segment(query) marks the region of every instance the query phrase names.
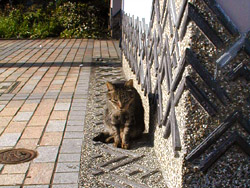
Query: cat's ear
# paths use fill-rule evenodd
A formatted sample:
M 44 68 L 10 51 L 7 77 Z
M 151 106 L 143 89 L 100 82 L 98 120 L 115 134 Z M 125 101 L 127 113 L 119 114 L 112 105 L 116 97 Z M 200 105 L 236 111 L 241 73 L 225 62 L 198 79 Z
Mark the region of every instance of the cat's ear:
M 107 87 L 109 91 L 115 90 L 114 89 L 114 85 L 112 83 L 108 82 L 106 82 Z
M 132 88 L 133 86 L 133 80 L 132 79 L 128 80 L 126 83 L 125 81 L 125 86 L 129 88 Z

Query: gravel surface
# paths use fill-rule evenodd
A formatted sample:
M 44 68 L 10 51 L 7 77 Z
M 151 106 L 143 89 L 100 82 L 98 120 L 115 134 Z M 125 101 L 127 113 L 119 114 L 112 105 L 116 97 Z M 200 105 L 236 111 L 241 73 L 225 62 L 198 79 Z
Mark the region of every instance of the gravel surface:
M 156 156 L 155 156 L 153 147 L 147 134 L 145 133 L 141 139 L 134 141 L 130 150 L 125 150 L 118 148 L 114 148 L 112 144 L 105 144 L 92 141 L 93 137 L 103 130 L 104 130 L 103 119 L 103 113 L 106 97 L 106 87 L 105 82 L 108 81 L 124 80 L 121 65 L 118 61 L 116 66 L 105 66 L 93 67 L 89 91 L 89 97 L 85 121 L 84 136 L 81 160 L 80 181 L 81 187 L 88 188 L 100 188 L 104 187 L 127 188 L 144 188 L 148 187 L 163 188 L 167 187 L 162 176 Z

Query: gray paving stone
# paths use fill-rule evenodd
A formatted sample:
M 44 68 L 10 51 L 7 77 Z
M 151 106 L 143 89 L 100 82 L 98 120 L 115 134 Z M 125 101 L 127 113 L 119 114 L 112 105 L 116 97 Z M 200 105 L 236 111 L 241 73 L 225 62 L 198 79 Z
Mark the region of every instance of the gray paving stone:
M 45 97 L 46 96 L 50 96 L 57 97 L 59 94 L 59 92 L 55 92 L 51 93 L 47 92 L 44 96 Z
M 67 132 L 83 132 L 84 127 L 82 126 L 67 126 L 66 131 Z
M 47 99 L 56 99 L 57 97 L 57 95 L 46 95 L 42 98 Z
M 0 104 L 3 105 L 5 105 L 10 101 L 6 100 L 6 101 L 0 100 Z
M 59 98 L 62 99 L 70 99 L 74 96 L 72 95 L 60 95 Z
M 55 162 L 56 160 L 56 158 L 58 154 L 58 149 L 60 149 L 56 146 L 41 146 L 37 148 L 38 156 L 38 157 L 34 159 L 34 162 Z
M 78 184 L 59 184 L 57 185 L 53 185 L 53 187 L 51 188 L 78 188 L 79 187 Z
M 12 99 L 17 100 L 26 100 L 29 96 L 29 94 L 18 94 Z
M 12 99 L 14 97 L 12 96 L 4 96 L 6 97 L 2 96 L 0 98 L 1 101 L 8 101 Z
M 67 123 L 68 126 L 83 126 L 84 124 L 84 120 L 82 121 L 69 120 Z
M 64 139 L 62 144 L 60 152 L 63 153 L 81 153 L 82 139 Z
M 69 110 L 71 104 L 69 103 L 57 103 L 54 108 L 54 110 L 59 110 L 60 111 L 65 110 Z
M 77 111 L 73 110 L 71 110 L 70 115 L 73 116 L 85 116 L 85 111 L 81 110 Z
M 66 132 L 64 136 L 64 138 L 83 138 L 83 132 Z
M 66 124 L 66 120 L 50 120 L 48 123 L 46 130 L 46 132 L 60 132 L 64 131 Z
M 87 99 L 89 97 L 84 95 L 83 95 L 80 93 L 75 93 L 74 98 L 77 99 Z
M 58 162 L 79 162 L 80 160 L 81 154 L 79 153 L 77 154 L 60 154 L 59 157 Z
M 57 75 L 61 76 L 65 76 L 69 73 L 65 72 L 58 72 Z
M 20 112 L 14 117 L 14 121 L 18 122 L 23 121 L 29 121 L 33 114 L 33 112 Z
M 74 173 L 55 173 L 53 183 L 56 184 L 74 184 L 78 183 L 78 171 L 77 173 L 73 172 Z
M 88 94 L 84 94 L 84 95 L 80 92 L 75 92 L 74 98 L 83 99 L 88 99 Z
M 85 90 L 82 90 L 76 89 L 76 94 L 81 94 L 82 95 L 82 99 L 88 99 L 86 98 L 88 95 L 88 91 L 84 89 Z
M 57 163 L 56 173 L 57 172 L 79 172 L 80 168 L 80 164 L 79 162 L 76 162 L 72 163 Z
M 74 98 L 73 103 L 87 103 L 87 100 L 85 99 L 75 99 Z
M 5 106 L 6 105 L 0 105 L 0 111 L 2 111 Z
M 39 99 L 32 100 L 34 99 L 31 100 L 29 99 L 25 101 L 25 103 L 30 104 L 38 104 L 42 101 Z
M 15 96 L 15 94 L 2 94 L 1 97 L 11 98 Z
M 70 120 L 83 121 L 85 120 L 85 116 L 81 115 L 82 116 L 78 115 L 69 115 L 69 118 Z
M 71 92 L 61 92 L 60 95 L 65 96 L 71 96 L 75 93 L 73 91 Z
M 23 188 L 49 188 L 49 185 L 32 185 L 30 186 L 23 186 Z
M 54 80 L 52 83 L 52 85 L 60 85 L 64 83 L 64 80 Z
M 72 103 L 72 107 L 86 107 L 87 105 L 87 103 Z
M 71 106 L 71 111 L 85 111 L 86 110 L 86 106 L 80 106 L 82 107 L 76 106 L 72 107 Z
M 11 147 L 15 146 L 21 135 L 21 133 L 3 133 L 5 134 L 1 135 L 0 140 L 0 147 L 7 147 L 7 146 Z
M 33 76 L 32 79 L 35 80 L 39 80 L 44 76 L 40 75 L 42 76 Z
M 45 92 L 44 93 L 36 94 L 34 94 L 30 95 L 28 99 L 42 99 Z
M 21 186 L 2 186 L 0 185 L 1 188 L 21 188 Z

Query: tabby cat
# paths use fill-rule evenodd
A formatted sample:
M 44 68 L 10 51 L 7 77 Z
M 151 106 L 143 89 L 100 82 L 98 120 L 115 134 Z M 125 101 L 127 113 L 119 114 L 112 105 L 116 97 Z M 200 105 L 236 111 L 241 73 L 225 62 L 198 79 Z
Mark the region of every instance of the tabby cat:
M 144 119 L 144 110 L 142 104 L 141 98 L 136 90 L 133 86 L 133 81 L 132 79 L 126 82 L 112 83 L 108 82 L 106 83 L 108 91 L 107 94 L 107 101 L 105 110 L 104 115 L 104 120 L 106 132 L 101 133 L 92 140 L 96 141 L 100 141 L 106 143 L 112 143 L 113 141 L 115 147 L 120 147 L 124 149 L 129 149 L 131 140 L 141 136 L 145 128 Z

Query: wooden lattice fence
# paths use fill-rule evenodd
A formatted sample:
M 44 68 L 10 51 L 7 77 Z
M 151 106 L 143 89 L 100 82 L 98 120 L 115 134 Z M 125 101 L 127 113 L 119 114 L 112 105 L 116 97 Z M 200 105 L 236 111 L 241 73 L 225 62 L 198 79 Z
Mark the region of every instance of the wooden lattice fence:
M 216 31 L 195 6 L 186 0 L 183 0 L 181 5 L 177 11 L 174 0 L 165 0 L 161 6 L 158 0 L 153 0 L 151 18 L 149 25 L 145 24 L 145 20 L 139 21 L 139 18 L 135 18 L 125 14 L 123 15 L 122 24 L 122 47 L 123 53 L 144 92 L 157 107 L 158 125 L 164 127 L 164 138 L 172 137 L 173 150 L 177 151 L 181 150 L 181 146 L 179 130 L 176 118 L 175 108 L 178 104 L 184 90 L 189 90 L 192 95 L 209 116 L 214 117 L 223 112 L 220 109 L 220 105 L 227 106 L 232 102 L 226 90 L 220 84 L 216 77 L 217 72 L 213 73 L 203 66 L 198 56 L 192 49 L 188 48 L 181 52 L 180 45 L 186 33 L 188 23 L 192 21 L 212 44 L 217 49 L 223 52 L 216 62 L 214 62 L 219 70 L 227 73 L 223 74 L 230 82 L 242 77 L 249 83 L 250 77 L 249 63 L 250 47 L 249 34 L 241 36 L 237 28 L 224 13 L 219 7 L 215 0 L 201 0 L 215 17 L 217 17 L 219 24 L 225 28 L 229 34 L 234 40 L 233 44 L 230 44 L 219 36 Z M 219 138 L 229 127 L 237 122 L 250 134 L 250 121 L 245 117 L 249 115 L 236 110 L 233 114 L 228 114 L 224 122 L 216 129 L 185 158 L 190 161 L 201 155 L 205 150 L 219 139 Z M 206 171 L 232 144 L 238 144 L 250 157 L 250 144 L 246 141 L 249 137 L 245 138 L 238 132 L 236 131 L 210 155 L 204 160 L 200 162 L 200 169 Z M 192 68 L 206 85 L 206 88 L 202 88 L 197 85 L 194 78 L 183 74 L 188 64 Z M 229 70 L 225 66 L 234 62 L 230 61 L 242 51 L 247 57 L 244 61 Z M 162 90 L 163 85 L 165 83 L 169 99 L 165 105 L 163 102 Z M 208 95 L 213 95 L 219 102 L 212 101 Z M 224 58 L 225 54 L 231 54 L 229 58 Z M 245 105 L 248 102 L 250 97 L 245 100 Z M 169 35 L 165 31 L 169 27 Z M 156 80 L 154 85 L 152 80 Z M 233 53 L 230 53 L 230 48 Z

